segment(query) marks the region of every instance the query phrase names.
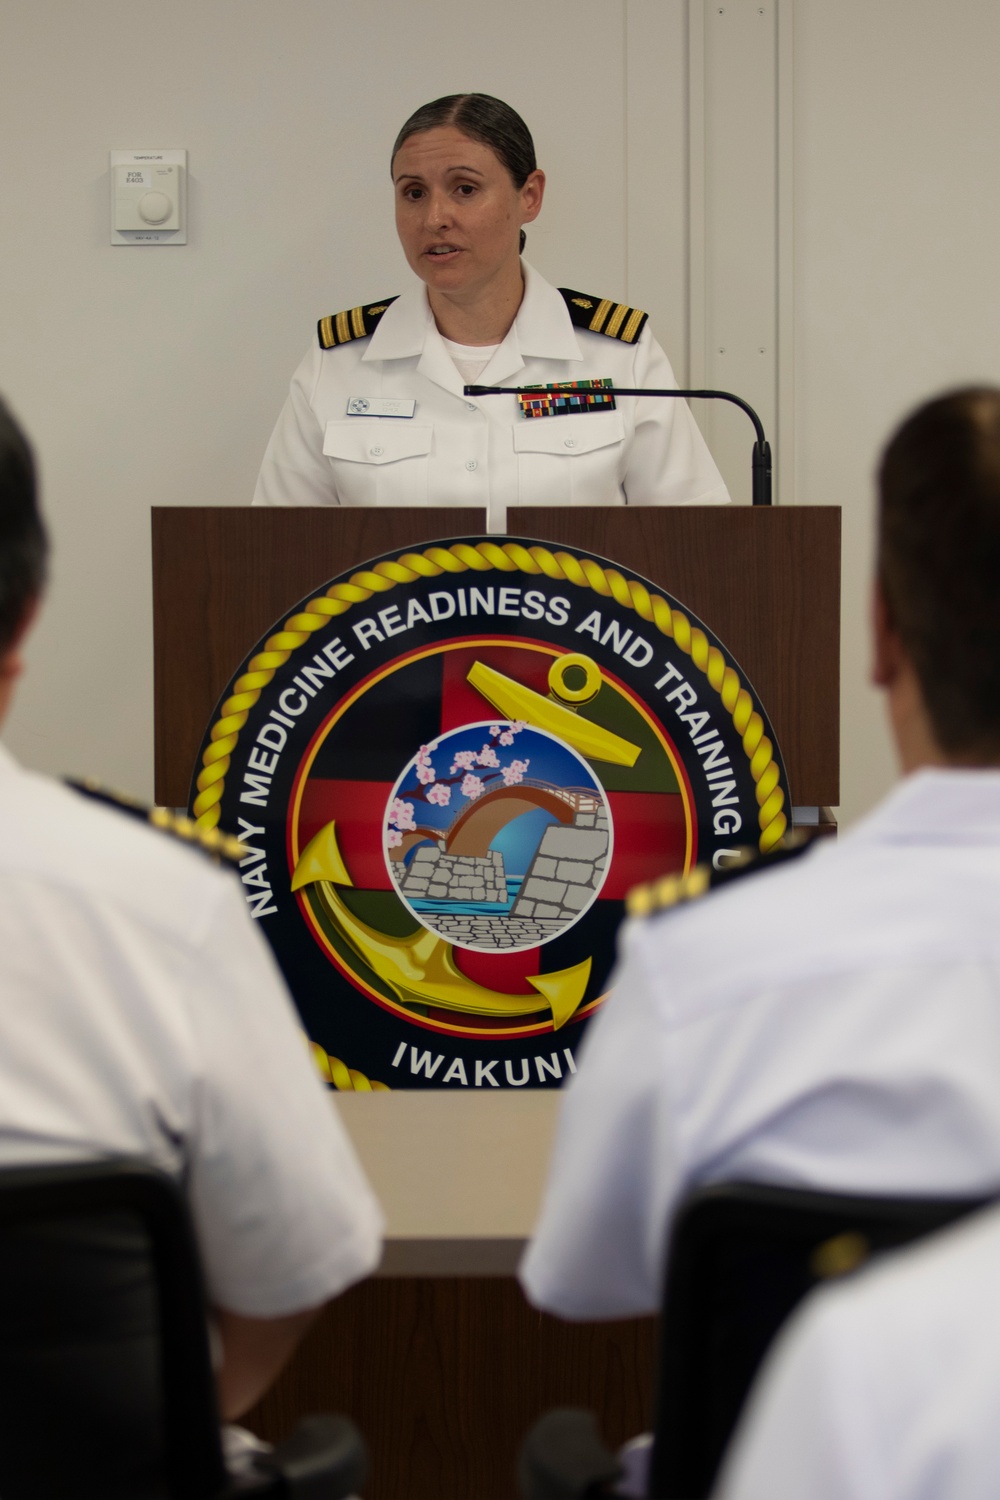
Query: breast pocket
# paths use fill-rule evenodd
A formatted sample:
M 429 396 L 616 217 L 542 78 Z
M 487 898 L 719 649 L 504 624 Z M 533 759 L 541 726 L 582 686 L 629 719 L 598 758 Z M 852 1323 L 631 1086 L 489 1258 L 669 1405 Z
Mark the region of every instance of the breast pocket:
M 429 458 L 432 446 L 433 429 L 429 426 L 418 426 L 407 420 L 387 419 L 354 419 L 327 422 L 324 433 L 323 452 L 330 463 L 340 504 L 348 506 L 371 506 L 380 505 L 421 506 L 427 503 Z
M 610 505 L 623 501 L 625 429 L 622 412 L 615 410 L 601 413 L 526 419 L 514 426 L 513 433 L 518 466 L 518 504 Z

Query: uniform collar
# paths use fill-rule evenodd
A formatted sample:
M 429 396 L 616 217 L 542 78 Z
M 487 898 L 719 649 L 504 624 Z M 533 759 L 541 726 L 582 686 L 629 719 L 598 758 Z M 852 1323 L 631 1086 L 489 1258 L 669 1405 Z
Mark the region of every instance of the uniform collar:
M 857 825 L 846 837 L 851 839 L 880 844 L 956 844 L 1000 845 L 1000 769 L 924 768 L 905 777 L 875 811 Z
M 522 261 L 525 278 L 525 293 L 511 332 L 517 332 L 519 352 L 527 358 L 581 360 L 583 356 L 574 326 L 561 293 L 527 263 Z
M 393 302 L 382 316 L 361 357 L 363 363 L 415 357 L 421 354 L 429 330 L 434 327 L 424 284 L 418 282 L 410 287 Z
M 578 360 L 583 358 L 575 331 L 561 294 L 527 263 L 522 261 L 525 283 L 524 297 L 513 324 L 480 377 L 482 383 L 503 383 L 523 368 L 527 358 Z M 446 389 L 461 395 L 463 382 L 435 326 L 424 284 L 419 283 L 402 294 L 387 310 L 371 337 L 362 358 L 362 363 L 419 357 L 418 372 Z
M 462 397 L 464 383 L 436 327 L 423 283 L 417 283 L 401 295 L 386 311 L 374 332 L 362 357 L 362 363 L 417 358 L 417 373 L 452 394 Z

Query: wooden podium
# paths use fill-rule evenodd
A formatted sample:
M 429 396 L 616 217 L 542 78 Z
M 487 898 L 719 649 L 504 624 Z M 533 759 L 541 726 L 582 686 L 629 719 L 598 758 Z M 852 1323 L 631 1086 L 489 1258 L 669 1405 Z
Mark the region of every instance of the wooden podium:
M 833 507 L 518 508 L 512 535 L 575 548 L 623 564 L 674 595 L 720 637 L 752 683 L 773 724 L 796 806 L 836 806 L 839 802 L 839 682 L 840 510 Z M 474 509 L 274 509 L 177 507 L 152 510 L 155 682 L 155 798 L 160 805 L 186 805 L 197 752 L 217 702 L 239 664 L 267 629 L 334 576 L 386 552 L 438 539 L 483 534 L 485 513 Z
M 527 1427 L 550 1405 L 582 1405 L 598 1411 L 607 1440 L 619 1443 L 651 1421 L 654 1320 L 570 1325 L 529 1309 L 513 1276 L 543 1185 L 558 1094 L 505 1091 L 498 1095 L 430 1093 L 339 1095 L 342 1113 L 387 1212 L 386 1258 L 378 1276 L 344 1294 L 322 1315 L 287 1372 L 246 1421 L 264 1437 L 280 1438 L 309 1410 L 344 1409 L 358 1422 L 373 1452 L 369 1500 L 427 1500 L 470 1495 L 486 1500 L 514 1495 L 516 1449 Z M 746 674 L 772 722 L 796 805 L 824 809 L 839 802 L 840 511 L 834 507 L 517 509 L 510 533 L 617 561 L 672 594 L 719 636 Z M 388 551 L 484 532 L 485 515 L 479 510 L 158 508 L 152 511 L 155 673 L 155 797 L 162 805 L 186 805 L 198 750 L 218 699 L 260 636 L 333 577 Z

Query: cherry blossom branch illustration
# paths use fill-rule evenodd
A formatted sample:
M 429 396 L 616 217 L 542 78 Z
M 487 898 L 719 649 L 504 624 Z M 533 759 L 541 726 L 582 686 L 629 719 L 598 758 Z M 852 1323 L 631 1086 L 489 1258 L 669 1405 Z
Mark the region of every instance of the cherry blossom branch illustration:
M 522 782 L 531 760 L 516 758 L 503 765 L 497 747 L 505 749 L 513 745 L 515 738 L 526 726 L 526 721 L 511 721 L 505 728 L 499 724 L 490 726 L 489 739 L 479 752 L 472 750 L 454 752 L 449 775 L 438 776 L 432 761 L 430 747 L 422 744 L 415 758 L 415 785 L 404 789 L 391 803 L 387 816 L 387 842 L 390 847 L 398 846 L 405 831 L 416 830 L 414 801 L 443 807 L 450 805 L 453 789 L 457 787 L 459 795 L 472 802 L 492 788 L 489 784 L 501 779 L 506 787 Z

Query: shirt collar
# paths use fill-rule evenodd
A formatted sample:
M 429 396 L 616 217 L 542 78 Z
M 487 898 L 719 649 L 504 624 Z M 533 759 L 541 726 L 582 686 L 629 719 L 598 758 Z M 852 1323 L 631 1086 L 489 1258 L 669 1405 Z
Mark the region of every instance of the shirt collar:
M 577 336 L 562 294 L 527 263 L 522 261 L 525 280 L 525 293 L 511 332 L 516 331 L 520 353 L 524 356 L 551 359 L 582 360 L 582 354 Z
M 962 769 L 948 768 L 922 768 L 905 777 L 879 806 L 847 834 L 847 838 L 880 844 L 952 844 L 1000 845 L 1000 769 Z
M 412 358 L 421 355 L 429 328 L 435 327 L 423 283 L 417 282 L 400 295 L 389 307 L 380 320 L 361 358 L 363 363 L 386 359 Z
M 583 358 L 573 324 L 561 294 L 526 262 L 522 261 L 525 284 L 524 296 L 513 324 L 483 374 L 483 382 L 506 379 L 507 375 L 523 367 L 525 357 L 578 360 Z M 437 333 L 424 284 L 417 282 L 392 303 L 373 332 L 361 362 L 418 357 L 430 343 L 439 344 L 446 358 L 450 359 Z

